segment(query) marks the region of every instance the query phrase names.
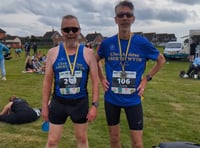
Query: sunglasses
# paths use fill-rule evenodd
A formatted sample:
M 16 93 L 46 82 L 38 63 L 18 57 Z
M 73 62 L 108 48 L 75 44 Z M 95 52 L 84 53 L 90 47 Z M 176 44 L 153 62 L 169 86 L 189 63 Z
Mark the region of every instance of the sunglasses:
M 122 18 L 126 15 L 127 18 L 129 18 L 133 17 L 133 13 L 125 12 L 127 13 L 122 12 L 120 14 L 119 12 L 116 16 L 119 18 Z
M 71 31 L 74 33 L 78 32 L 80 28 L 78 27 L 64 27 L 66 28 L 62 28 L 62 31 L 66 33 L 69 33 Z

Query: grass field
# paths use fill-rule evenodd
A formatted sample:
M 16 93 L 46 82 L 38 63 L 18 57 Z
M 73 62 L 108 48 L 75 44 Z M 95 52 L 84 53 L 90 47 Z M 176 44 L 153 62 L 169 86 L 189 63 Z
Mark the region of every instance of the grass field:
M 159 73 L 155 76 L 151 82 L 149 82 L 144 94 L 145 97 L 143 102 L 144 118 L 144 148 L 149 148 L 153 145 L 157 145 L 161 142 L 170 141 L 188 141 L 196 143 L 200 142 L 200 98 L 200 80 L 183 79 L 179 78 L 179 71 L 188 69 L 189 62 L 168 61 Z M 41 107 L 42 86 L 43 76 L 45 75 L 35 74 L 25 74 L 21 72 L 24 70 L 24 64 L 25 58 L 23 53 L 21 57 L 17 59 L 13 54 L 13 60 L 6 61 L 7 81 L 0 81 L 0 110 L 7 102 L 8 97 L 14 94 L 20 97 L 27 99 L 32 107 Z M 47 133 L 41 130 L 42 118 L 37 121 L 29 124 L 19 125 L 11 125 L 3 123 L 0 123 L 0 148 L 44 148 L 47 138 Z M 98 117 L 94 122 L 89 124 L 88 134 L 89 142 L 91 148 L 109 148 L 108 131 L 105 119 L 103 103 L 103 92 L 100 84 L 100 106 L 98 110 Z M 62 139 L 60 143 L 60 148 L 72 148 L 76 147 L 72 124 L 69 119 L 65 125 Z M 122 111 L 121 120 L 121 139 L 123 148 L 130 148 L 129 131 L 127 127 L 127 123 L 123 112 Z M 147 70 L 153 66 L 154 62 L 150 61 L 147 64 Z M 90 93 L 91 87 L 89 82 L 88 88 Z M 47 50 L 43 50 L 41 49 L 45 54 Z

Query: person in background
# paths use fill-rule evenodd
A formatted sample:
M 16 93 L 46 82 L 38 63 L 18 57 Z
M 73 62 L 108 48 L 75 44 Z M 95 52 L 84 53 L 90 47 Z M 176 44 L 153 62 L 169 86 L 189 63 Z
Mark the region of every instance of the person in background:
M 67 15 L 63 17 L 61 25 L 61 32 L 63 36 L 64 42 L 53 48 L 49 50 L 47 54 L 45 75 L 43 83 L 42 115 L 45 121 L 49 121 L 49 127 L 48 138 L 46 148 L 56 148 L 61 138 L 62 133 L 64 124 L 69 117 L 72 121 L 74 126 L 74 130 L 75 136 L 77 143 L 77 148 L 89 148 L 87 133 L 88 122 L 92 122 L 96 117 L 97 113 L 98 101 L 99 90 L 98 85 L 98 71 L 97 64 L 93 50 L 85 47 L 79 43 L 78 38 L 81 31 L 79 23 L 77 17 L 71 15 Z M 91 106 L 89 109 L 89 101 L 87 88 L 88 76 L 90 72 L 92 85 Z M 54 79 L 54 88 L 52 98 L 49 105 L 49 101 L 51 96 L 52 84 Z
M 32 73 L 37 71 L 34 66 L 33 64 L 33 60 L 31 56 L 27 56 L 25 62 L 25 71 L 23 72 Z
M 30 56 L 30 50 L 31 46 L 29 42 L 26 42 L 24 46 L 25 48 L 25 57 Z
M 16 57 L 20 57 L 21 53 L 22 53 L 22 49 L 20 48 L 16 48 L 15 51 L 15 55 Z
M 194 73 L 194 78 L 197 79 L 198 77 L 198 73 L 200 70 L 200 57 L 196 57 L 193 62 L 193 63 L 189 65 L 189 67 L 187 71 L 184 75 L 183 78 L 186 78 L 191 77 L 191 74 Z
M 38 108 L 33 108 L 29 106 L 28 102 L 24 99 L 18 97 L 14 95 L 8 98 L 9 102 L 5 105 L 0 113 L 0 121 L 3 122 L 13 124 L 20 124 L 29 123 L 37 120 L 38 118 L 39 120 L 41 110 Z
M 5 45 L 1 43 L 0 44 L 0 65 L 1 73 L 2 77 L 1 78 L 2 80 L 6 80 L 6 75 L 5 62 L 4 55 L 7 55 L 9 54 L 9 48 L 5 46 L 7 45 Z M 4 53 L 5 50 L 5 54 Z
M 100 62 L 101 59 L 105 59 L 105 64 L 106 78 L 104 77 L 102 69 L 98 63 L 99 77 L 105 91 L 104 97 L 105 99 L 104 103 L 107 122 L 109 128 L 110 142 L 111 148 L 121 148 L 120 135 L 120 117 L 121 109 L 124 109 L 127 119 L 129 125 L 132 148 L 143 148 L 143 142 L 142 138 L 143 132 L 143 117 L 142 104 L 141 100 L 147 84 L 152 78 L 160 69 L 165 63 L 165 59 L 163 55 L 145 38 L 141 36 L 135 34 L 131 32 L 131 27 L 135 20 L 134 12 L 134 8 L 133 4 L 129 1 L 125 0 L 126 1 L 120 1 L 115 7 L 115 22 L 118 26 L 118 34 L 115 35 L 106 39 L 101 43 L 96 56 L 97 61 Z M 146 66 L 146 62 L 150 59 L 156 61 L 155 65 L 148 71 L 147 75 L 143 76 Z
M 36 73 L 44 74 L 45 70 L 44 68 L 45 66 L 45 62 L 41 63 L 35 55 L 34 59 L 32 59 L 33 66 L 35 70 Z
M 195 57 L 196 51 L 196 47 L 197 45 L 195 40 L 192 40 L 192 43 L 190 45 L 190 50 L 189 61 L 192 62 L 193 62 Z
M 37 49 L 38 47 L 36 42 L 34 42 L 33 44 L 33 48 L 32 46 L 34 52 L 34 56 L 37 56 Z

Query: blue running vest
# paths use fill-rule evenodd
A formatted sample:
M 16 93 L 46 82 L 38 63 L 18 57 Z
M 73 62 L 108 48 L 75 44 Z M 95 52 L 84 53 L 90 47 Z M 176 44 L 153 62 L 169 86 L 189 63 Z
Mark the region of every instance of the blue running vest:
M 53 65 L 54 77 L 54 95 L 55 95 L 64 99 L 77 99 L 82 98 L 88 95 L 87 86 L 89 70 L 89 67 L 84 58 L 84 54 L 83 56 L 84 50 L 84 46 L 82 45 L 79 46 L 78 53 L 75 65 L 74 74 L 75 75 L 71 75 L 70 71 L 70 67 L 69 64 L 72 63 L 70 64 L 74 63 L 75 55 L 69 55 L 70 63 L 68 62 L 64 46 L 63 47 L 63 43 L 60 43 L 58 56 Z

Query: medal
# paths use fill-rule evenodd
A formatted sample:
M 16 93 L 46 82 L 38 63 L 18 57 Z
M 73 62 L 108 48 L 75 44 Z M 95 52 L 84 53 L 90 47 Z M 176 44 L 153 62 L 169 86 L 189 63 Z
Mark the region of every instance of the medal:
M 120 74 L 121 79 L 122 78 L 126 78 L 126 77 L 125 64 L 121 65 L 122 67 L 122 72 Z
M 121 78 L 126 78 L 126 73 L 127 72 L 123 71 L 121 73 Z
M 127 75 L 125 70 L 125 66 L 126 60 L 130 46 L 131 40 L 131 33 L 128 41 L 127 49 L 126 47 L 126 52 L 124 57 L 123 59 L 123 54 L 121 46 L 119 34 L 118 35 L 118 43 L 120 54 L 120 62 L 122 70 L 121 74 L 121 78 L 126 78 L 126 74 Z

